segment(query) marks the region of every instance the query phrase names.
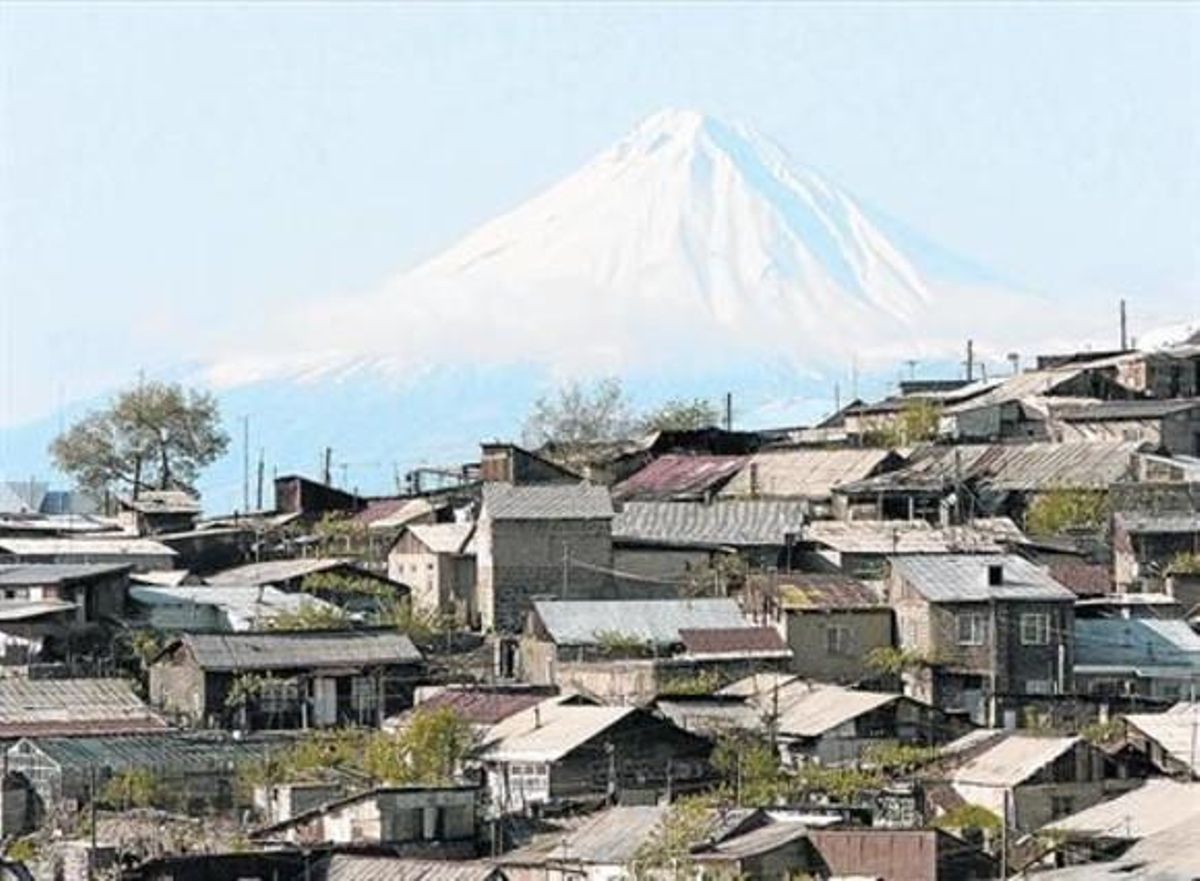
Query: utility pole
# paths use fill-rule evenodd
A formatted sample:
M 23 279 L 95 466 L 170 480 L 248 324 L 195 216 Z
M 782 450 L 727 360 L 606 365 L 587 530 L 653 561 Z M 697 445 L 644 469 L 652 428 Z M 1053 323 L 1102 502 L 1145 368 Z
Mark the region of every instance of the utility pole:
M 1124 351 L 1128 349 L 1128 336 L 1126 302 L 1123 297 L 1119 302 L 1120 345 L 1121 350 Z
M 256 511 L 263 511 L 264 478 L 265 472 L 264 449 L 260 447 L 257 465 L 256 505 Z
M 971 382 L 974 378 L 974 359 L 973 340 L 968 338 L 966 349 L 966 381 Z
M 570 565 L 568 544 L 564 541 L 562 547 L 562 589 L 561 598 L 566 600 L 569 590 L 569 569 Z
M 834 414 L 841 412 L 841 400 L 840 383 L 835 382 L 834 390 L 835 396 L 835 407 Z
M 732 431 L 733 419 L 733 397 L 732 392 L 727 392 L 725 396 L 725 427 L 726 431 Z
M 1008 857 L 1007 853 L 1008 841 L 1008 810 L 1009 794 L 1006 788 L 1001 791 L 1002 797 L 1000 856 L 1000 878 L 1005 880 L 1008 876 Z
M 250 510 L 249 469 L 250 454 L 249 453 L 249 415 L 244 415 L 242 420 L 243 434 L 243 502 L 242 510 L 245 512 Z
M 323 482 L 328 486 L 332 486 L 331 478 L 332 460 L 332 448 L 329 446 L 324 447 L 323 474 Z

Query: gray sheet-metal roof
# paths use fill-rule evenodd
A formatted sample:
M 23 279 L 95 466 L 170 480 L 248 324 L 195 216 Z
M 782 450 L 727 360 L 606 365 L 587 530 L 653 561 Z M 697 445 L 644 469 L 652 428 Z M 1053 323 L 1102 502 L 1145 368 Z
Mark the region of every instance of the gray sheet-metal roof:
M 608 729 L 637 710 L 632 707 L 563 704 L 561 700 L 551 699 L 505 719 L 490 729 L 483 739 L 488 745 L 481 755 L 485 761 L 500 762 L 554 762 Z
M 394 857 L 347 854 L 333 854 L 327 859 L 323 876 L 326 881 L 488 881 L 500 875 L 489 863 L 478 860 L 424 860 Z
M 337 607 L 310 594 L 284 592 L 267 585 L 185 585 L 181 586 L 137 586 L 129 588 L 129 598 L 139 604 L 152 607 L 184 607 L 205 606 L 221 609 L 233 630 L 246 630 L 271 621 L 282 614 L 297 613 L 305 609 L 332 611 Z
M 899 556 L 891 559 L 892 568 L 914 589 L 930 602 L 981 602 L 991 600 L 1073 601 L 1075 596 L 1071 591 L 1054 581 L 1045 570 L 1019 556 L 981 554 L 977 555 L 923 555 Z M 1003 570 L 1003 583 L 994 587 L 988 584 L 988 572 L 991 565 L 1000 565 Z
M 1183 620 L 1164 620 L 1149 618 L 1076 618 L 1074 625 L 1076 649 L 1075 667 L 1131 668 L 1136 669 L 1177 667 L 1181 676 L 1200 676 L 1200 636 Z
M 315 558 L 306 558 L 279 560 L 253 563 L 226 569 L 208 576 L 205 580 L 210 584 L 275 584 L 287 582 L 308 575 L 337 569 L 345 566 L 352 565 L 352 561 L 341 558 Z
M 614 806 L 585 819 L 578 827 L 561 836 L 546 836 L 540 841 L 501 857 L 500 864 L 528 865 L 541 863 L 547 860 L 566 859 L 590 864 L 624 866 L 636 856 L 639 849 L 655 831 L 662 819 L 667 815 L 668 807 L 661 805 L 641 806 Z
M 1041 370 L 1029 370 L 1004 379 L 991 389 L 964 402 L 947 406 L 943 412 L 947 414 L 956 414 L 1029 397 L 1048 394 L 1077 377 L 1084 372 L 1085 367 L 1063 367 Z
M 953 784 L 1004 787 L 1013 787 L 1023 782 L 1076 746 L 1082 740 L 1077 737 L 1049 737 L 1009 734 L 998 743 L 962 765 L 952 775 Z
M 1149 778 L 1140 787 L 1110 800 L 1102 802 L 1077 813 L 1053 821 L 1043 826 L 1044 830 L 1059 830 L 1080 836 L 1140 839 L 1166 829 L 1188 819 L 1200 825 L 1200 783 L 1186 783 L 1167 778 Z
M 587 645 L 596 643 L 601 634 L 617 634 L 647 643 L 666 645 L 679 643 L 681 629 L 722 628 L 743 628 L 749 625 L 734 600 L 725 598 L 696 598 L 698 599 L 564 601 L 548 600 L 533 602 L 534 609 L 553 641 L 560 645 Z
M 21 557 L 33 557 L 52 556 L 61 557 L 72 556 L 94 559 L 117 556 L 136 556 L 175 557 L 176 552 L 162 543 L 147 539 L 122 537 L 104 538 L 16 538 L 0 537 L 0 553 Z
M 628 502 L 613 520 L 613 539 L 618 542 L 680 546 L 731 547 L 784 546 L 788 534 L 799 534 L 805 520 L 807 505 L 804 501 L 722 501 L 712 504 L 685 502 Z
M 809 829 L 807 824 L 800 822 L 775 822 L 719 843 L 712 847 L 696 854 L 695 860 L 702 864 L 711 861 L 738 860 L 767 854 L 781 847 L 808 835 Z
M 87 737 L 48 737 L 26 738 L 9 748 L 10 758 L 20 751 L 23 744 L 29 743 L 61 767 L 80 768 L 94 767 L 114 770 L 133 768 L 170 769 L 174 771 L 231 770 L 231 763 L 260 760 L 270 751 L 288 746 L 293 742 L 291 738 L 277 737 L 235 737 L 229 734 L 167 731 L 155 734 Z
M 0 586 L 31 586 L 55 584 L 66 584 L 128 572 L 132 567 L 127 564 L 99 563 L 79 563 L 59 564 L 41 563 L 29 564 L 18 563 L 14 564 L 0 564 Z
M 842 553 L 887 555 L 894 554 L 930 554 L 1000 552 L 1002 548 L 995 539 L 993 532 L 977 529 L 967 526 L 935 528 L 924 521 L 815 521 L 804 527 L 803 538 Z
M 360 666 L 418 663 L 423 657 L 407 636 L 391 630 L 349 631 L 310 631 L 254 633 L 208 634 L 193 633 L 183 635 L 180 641 L 192 654 L 201 668 L 211 671 L 279 670 L 313 667 Z
M 135 498 L 121 498 L 119 504 L 135 511 L 148 514 L 160 513 L 165 514 L 200 514 L 201 505 L 198 499 L 185 491 L 144 491 Z
M 498 483 L 485 483 L 482 492 L 482 513 L 494 520 L 592 520 L 613 518 L 613 509 L 610 494 L 606 487 L 582 483 L 577 484 L 514 485 Z
M 29 736 L 61 736 L 77 734 L 115 734 L 159 730 L 167 727 L 166 722 L 149 708 L 136 694 L 128 682 L 120 679 L 49 679 L 43 680 L 9 677 L 0 679 L 0 738 L 13 738 Z
M 902 698 L 901 694 L 861 691 L 836 686 L 796 681 L 778 689 L 779 715 L 778 730 L 782 735 L 797 737 L 818 737 L 847 722 Z M 762 709 L 770 711 L 775 701 L 774 690 L 758 696 L 757 701 Z
M 1195 774 L 1200 775 L 1200 740 L 1194 736 L 1200 723 L 1200 703 L 1176 705 L 1167 713 L 1128 714 L 1122 717 L 1131 725 L 1159 744 L 1171 759 L 1191 768 Z
M 1040 881 L 1197 881 L 1197 868 L 1200 864 L 1200 836 L 1196 835 L 1197 823 L 1194 816 L 1145 837 L 1117 859 L 1099 863 L 1095 862 L 1063 869 L 1042 872 L 1032 875 Z
M 718 494 L 723 498 L 793 498 L 824 499 L 829 497 L 834 487 L 862 479 L 870 475 L 893 454 L 889 449 L 805 449 L 765 451 L 754 454 Z
M 5 601 L 0 604 L 0 621 L 25 621 L 48 615 L 58 614 L 75 610 L 78 606 L 74 603 L 54 599 L 48 600 L 18 601 Z
M 1131 512 L 1119 512 L 1115 517 L 1120 527 L 1130 533 L 1191 535 L 1200 533 L 1200 513 L 1182 513 L 1154 514 Z
M 475 523 L 465 522 L 458 523 L 414 524 L 406 527 L 411 534 L 434 553 L 441 554 L 462 554 L 474 531 Z
M 1074 422 L 1153 419 L 1165 417 L 1190 410 L 1200 408 L 1200 399 L 1161 399 L 1098 401 L 1086 404 L 1074 404 L 1051 409 L 1053 416 L 1061 420 Z

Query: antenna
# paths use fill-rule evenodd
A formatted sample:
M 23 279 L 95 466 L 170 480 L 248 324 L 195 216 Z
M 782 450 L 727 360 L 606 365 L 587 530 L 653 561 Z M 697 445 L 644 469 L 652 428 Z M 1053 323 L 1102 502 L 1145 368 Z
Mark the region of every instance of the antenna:
M 1006 357 L 1010 364 L 1012 374 L 1015 375 L 1019 372 L 1020 358 L 1019 353 L 1015 352 L 1009 352 Z
M 910 380 L 915 378 L 915 368 L 920 362 L 916 359 L 907 359 L 904 363 L 909 367 L 909 378 Z
M 1121 350 L 1125 351 L 1129 349 L 1126 302 L 1122 297 L 1119 302 L 1120 345 Z
M 966 348 L 966 381 L 971 382 L 974 378 L 974 357 L 973 340 L 968 338 Z
M 244 415 L 242 420 L 243 426 L 243 511 L 248 511 L 250 494 L 249 485 L 249 415 Z

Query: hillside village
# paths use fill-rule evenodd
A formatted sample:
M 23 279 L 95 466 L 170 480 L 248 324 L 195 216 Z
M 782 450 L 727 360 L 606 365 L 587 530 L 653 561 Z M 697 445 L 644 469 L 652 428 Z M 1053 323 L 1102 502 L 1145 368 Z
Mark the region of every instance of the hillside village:
M 332 475 L 278 475 L 255 510 L 214 514 L 181 488 L 141 489 L 102 506 L 31 482 L 0 484 L 0 879 L 159 881 L 484 881 L 654 879 L 1196 879 L 1200 862 L 1200 337 L 1162 349 L 1050 353 L 1011 375 L 904 381 L 884 400 L 852 401 L 818 424 L 757 430 L 708 425 L 588 444 L 482 442 L 477 461 L 411 474 L 406 494 L 371 498 L 333 484 Z

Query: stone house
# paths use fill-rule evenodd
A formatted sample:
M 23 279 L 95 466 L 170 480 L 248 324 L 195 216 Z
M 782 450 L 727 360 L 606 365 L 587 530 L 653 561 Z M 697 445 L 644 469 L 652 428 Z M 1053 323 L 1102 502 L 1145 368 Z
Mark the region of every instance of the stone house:
M 607 488 L 583 484 L 510 485 L 499 483 L 484 483 L 476 534 L 476 606 L 483 629 L 518 634 L 533 599 L 542 596 L 578 599 L 594 599 L 612 595 L 612 505 Z
M 1188 399 L 1116 401 L 1070 404 L 1050 409 L 1052 439 L 1064 441 L 1122 440 L 1148 443 L 1150 447 L 1172 455 L 1200 456 L 1200 399 Z
M 148 678 L 151 704 L 193 726 L 286 729 L 322 728 L 350 724 L 378 726 L 382 719 L 412 705 L 412 693 L 424 670 L 423 658 L 408 637 L 391 630 L 342 630 L 210 634 L 186 633 L 166 646 L 151 664 Z
M 888 600 L 896 612 L 898 646 L 925 660 L 919 672 L 906 678 L 906 691 L 943 709 L 965 712 L 977 723 L 1011 727 L 1024 722 L 1024 709 L 1045 707 L 1074 692 L 1074 594 L 1053 580 L 1045 571 L 1017 555 L 918 555 L 893 558 L 886 586 Z
M 1101 750 L 1079 737 L 1038 736 L 1008 733 L 988 741 L 954 770 L 950 778 L 953 791 L 967 803 L 981 805 L 1004 819 L 1011 828 L 1030 833 L 1060 817 L 1067 816 L 1115 795 L 1134 788 L 1142 782 L 1127 775 L 1122 766 Z
M 137 535 L 148 535 L 189 531 L 193 529 L 201 512 L 201 505 L 197 498 L 186 492 L 178 490 L 145 490 L 132 497 L 118 499 L 118 520 L 127 530 Z
M 478 478 L 485 482 L 495 482 L 516 485 L 545 484 L 578 484 L 582 479 L 580 475 L 540 455 L 510 443 L 493 442 L 482 444 Z
M 403 528 L 388 552 L 388 576 L 392 581 L 407 585 L 411 590 L 414 609 L 424 612 L 453 615 L 462 621 L 477 625 L 479 613 L 475 600 L 476 562 L 474 541 L 475 523 L 446 523 L 411 524 Z
M 486 735 L 477 759 L 484 765 L 494 809 L 502 813 L 518 813 L 545 807 L 597 804 L 613 798 L 632 797 L 639 803 L 655 800 L 669 788 L 675 793 L 690 791 L 709 780 L 711 741 L 685 731 L 649 711 L 632 707 L 582 705 L 570 696 L 550 698 L 493 726 Z
M 816 681 L 835 683 L 854 683 L 878 675 L 866 662 L 872 650 L 894 645 L 893 613 L 872 590 L 859 580 L 840 573 L 787 572 L 775 574 L 752 575 L 747 583 L 746 604 L 779 626 L 792 653 L 789 671 Z
M 478 850 L 483 793 L 479 785 L 413 786 L 379 787 L 321 804 L 253 832 L 251 838 L 262 843 L 282 843 L 310 847 L 324 845 L 383 845 L 395 856 L 454 859 L 473 858 Z
M 1200 555 L 1200 513 L 1191 512 L 1158 514 L 1126 512 L 1119 512 L 1113 515 L 1112 545 L 1113 549 L 1114 580 L 1118 589 L 1161 590 L 1172 563 L 1179 555 Z

